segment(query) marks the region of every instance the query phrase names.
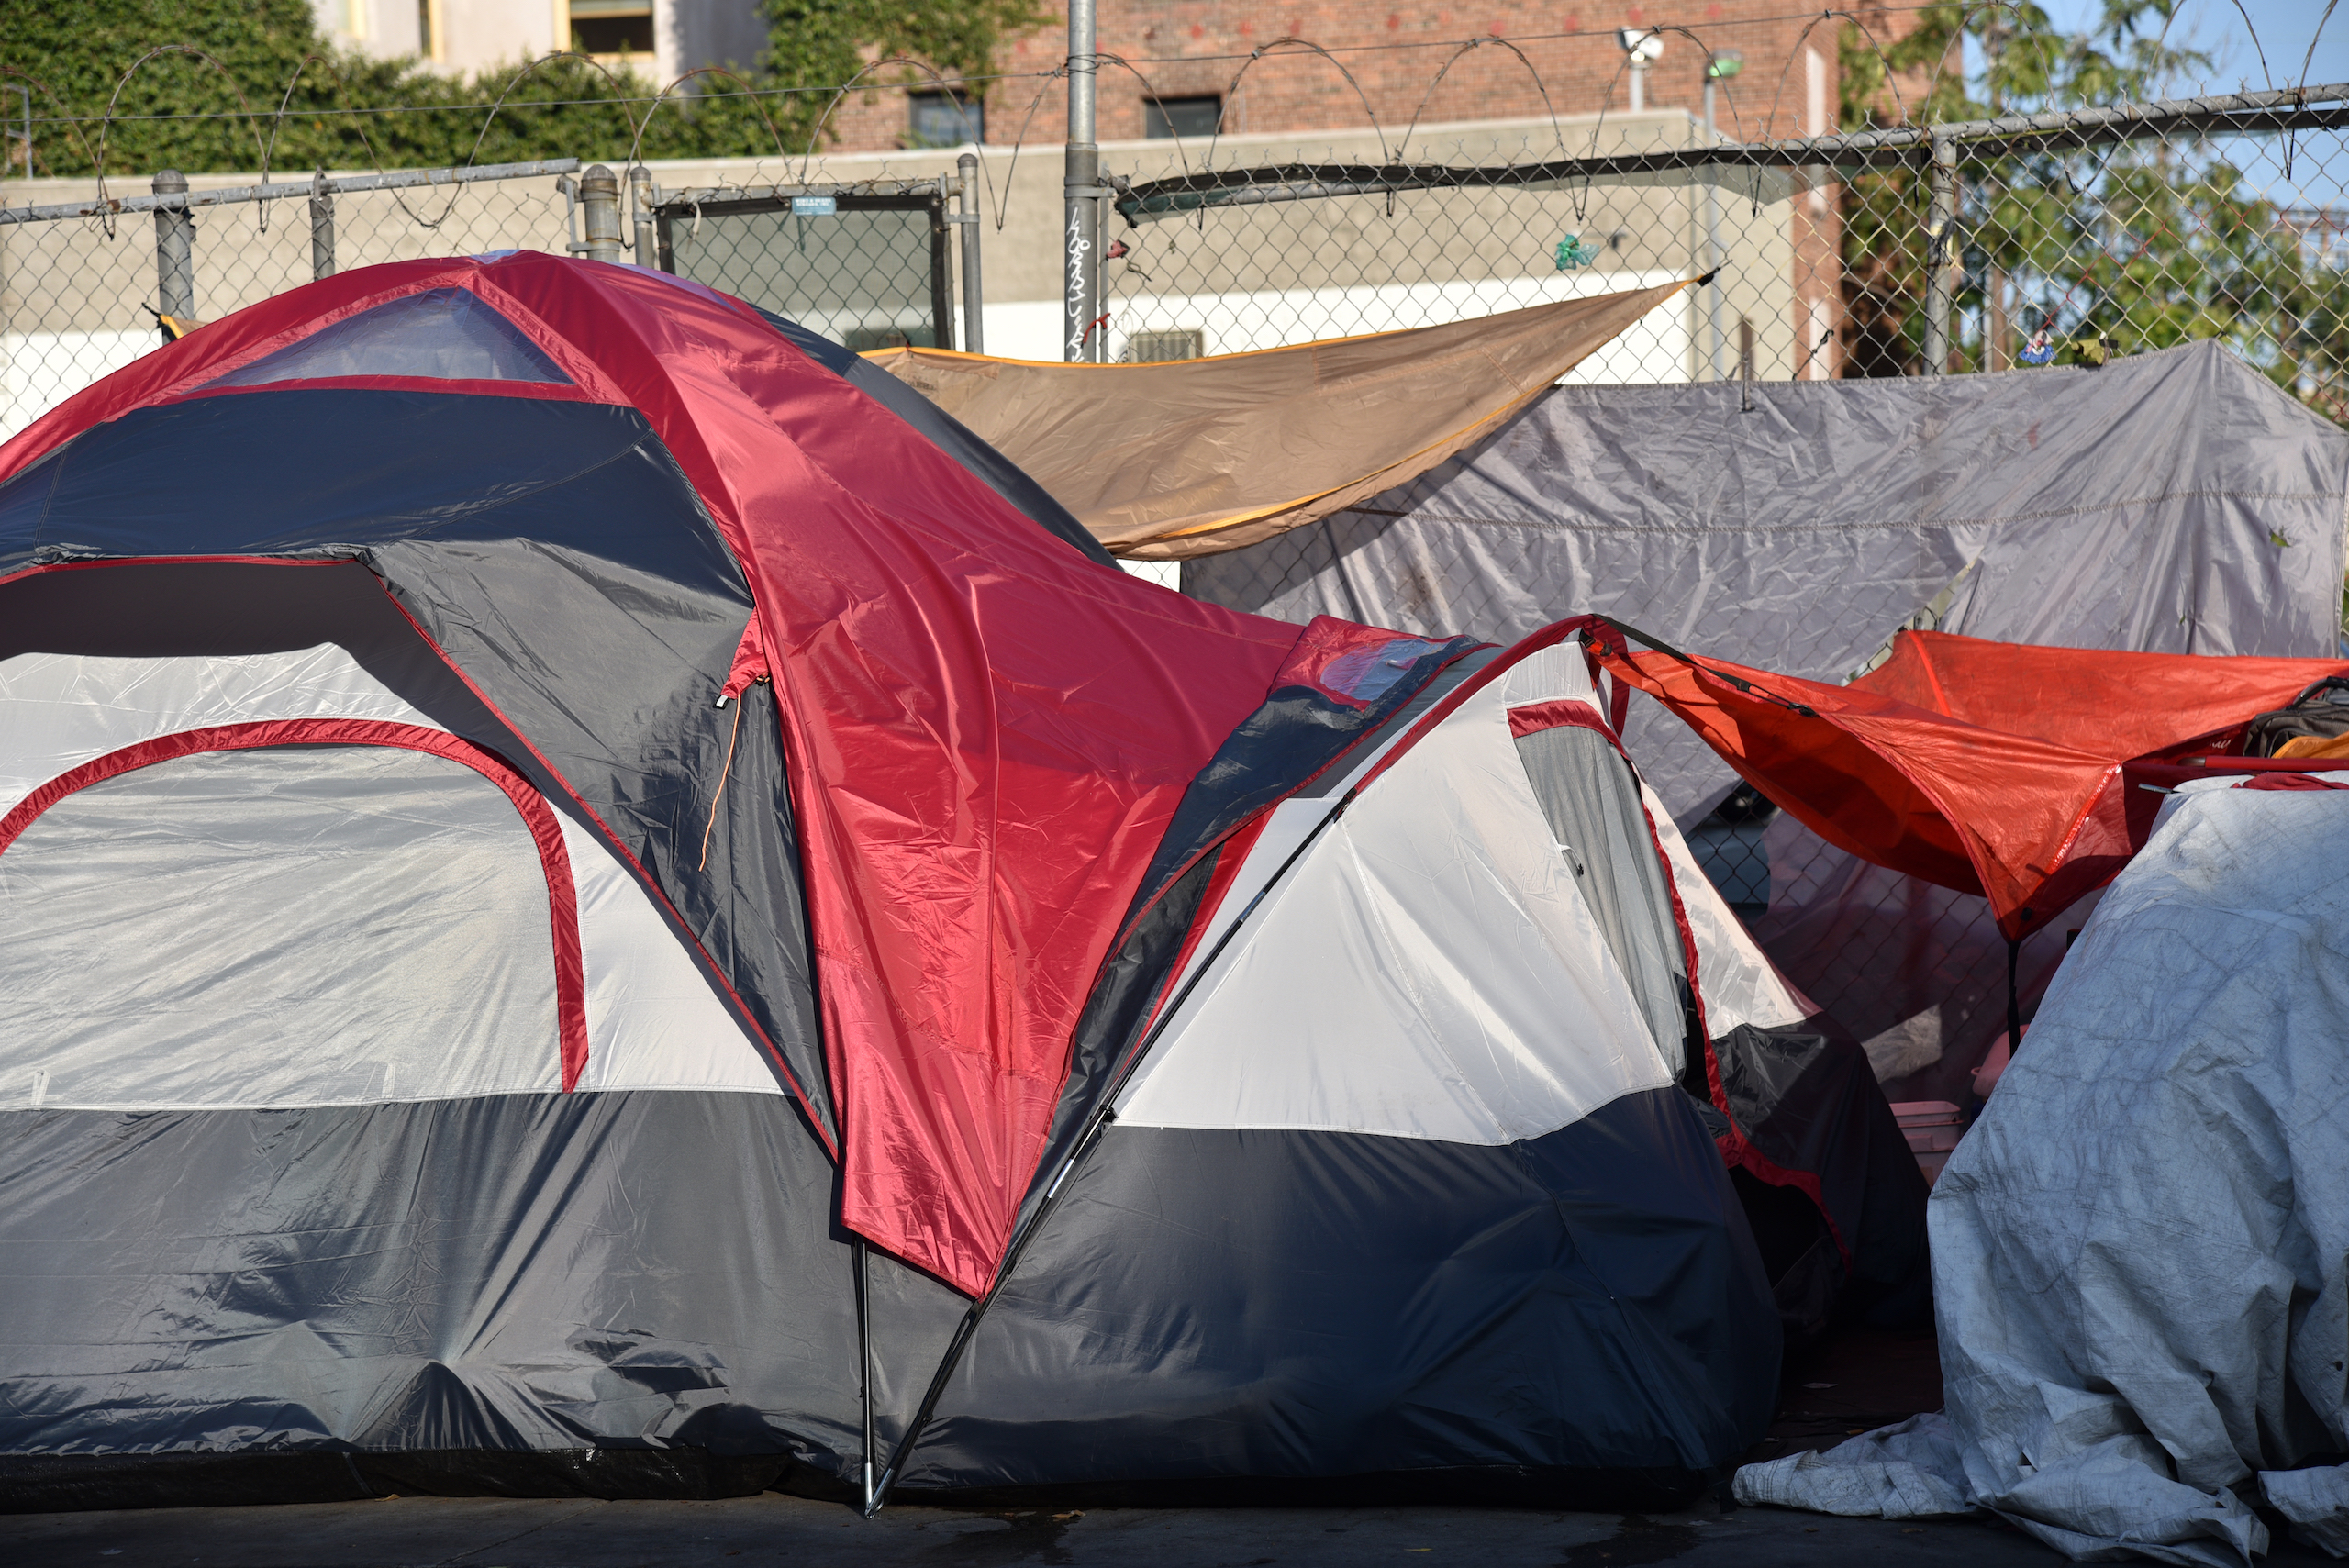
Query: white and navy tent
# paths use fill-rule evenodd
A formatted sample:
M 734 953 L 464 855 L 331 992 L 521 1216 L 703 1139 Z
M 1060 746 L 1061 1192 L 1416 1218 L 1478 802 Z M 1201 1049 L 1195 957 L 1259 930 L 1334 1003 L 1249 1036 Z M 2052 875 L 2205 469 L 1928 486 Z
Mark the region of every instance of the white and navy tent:
M 1769 1417 L 1788 1279 L 1887 1284 L 1915 1254 L 1865 1166 L 1887 1116 L 1732 921 L 1625 760 L 1581 651 L 1553 629 L 1504 651 L 1331 621 L 1298 627 L 1209 607 L 1121 574 L 1045 499 L 933 410 L 866 392 L 854 358 L 661 273 L 518 255 L 356 271 L 216 322 L 72 400 L 0 452 L 0 1502 L 16 1508 L 448 1491 L 703 1496 L 780 1485 L 834 1496 L 1455 1496 L 1661 1507 L 1721 1478 Z M 1747 1213 L 1798 1215 L 1758 1239 Z

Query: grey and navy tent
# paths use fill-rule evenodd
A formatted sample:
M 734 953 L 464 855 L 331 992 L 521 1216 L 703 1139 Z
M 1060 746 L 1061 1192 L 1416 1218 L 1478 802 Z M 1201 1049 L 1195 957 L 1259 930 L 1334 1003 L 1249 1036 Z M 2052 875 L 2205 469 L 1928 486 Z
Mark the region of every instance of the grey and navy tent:
M 1202 605 L 1122 574 L 1021 475 L 934 409 L 821 340 L 661 272 L 524 254 L 394 264 L 329 278 L 201 328 L 64 404 L 0 450 L 0 1479 L 12 1507 L 442 1491 L 702 1496 L 779 1485 L 841 1496 L 1500 1496 L 1660 1507 L 1720 1477 L 1767 1420 L 1777 1369 L 1776 1314 L 1737 1183 L 1813 1205 L 1839 1256 L 1867 1250 L 1820 1178 L 1773 1157 L 1714 1046 L 1737 1031 L 1787 1040 L 1805 1010 L 1739 932 L 1628 765 L 1578 646 L 1544 633 L 1507 651 L 1321 619 L 1303 628 Z

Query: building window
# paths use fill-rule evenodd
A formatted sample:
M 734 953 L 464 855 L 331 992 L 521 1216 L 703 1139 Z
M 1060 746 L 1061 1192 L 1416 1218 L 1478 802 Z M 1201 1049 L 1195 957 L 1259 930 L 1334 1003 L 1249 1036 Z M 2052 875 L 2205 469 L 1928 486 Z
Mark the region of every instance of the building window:
M 1152 363 L 1201 359 L 1205 357 L 1204 333 L 1201 328 L 1135 331 L 1128 336 L 1120 359 L 1128 363 Z
M 653 10 L 651 0 L 570 0 L 568 10 L 573 48 L 590 56 L 652 55 L 655 50 Z
M 952 147 L 985 141 L 985 110 L 983 101 L 958 92 L 942 90 L 909 93 L 910 114 L 908 145 L 918 148 Z
M 432 0 L 417 0 L 418 52 L 421 57 L 428 60 L 435 58 L 435 52 L 432 22 Z
M 1145 137 L 1152 139 L 1208 139 L 1217 134 L 1223 103 L 1219 95 L 1209 95 L 1186 97 L 1145 99 L 1144 107 Z

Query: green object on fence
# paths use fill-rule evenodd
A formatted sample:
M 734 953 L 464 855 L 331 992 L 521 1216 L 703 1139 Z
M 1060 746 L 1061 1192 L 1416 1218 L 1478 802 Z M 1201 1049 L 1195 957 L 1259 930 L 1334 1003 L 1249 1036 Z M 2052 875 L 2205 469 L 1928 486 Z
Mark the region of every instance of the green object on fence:
M 1555 252 L 1555 264 L 1558 271 L 1564 272 L 1592 264 L 1597 261 L 1597 251 L 1582 242 L 1577 235 L 1568 234 L 1558 243 Z

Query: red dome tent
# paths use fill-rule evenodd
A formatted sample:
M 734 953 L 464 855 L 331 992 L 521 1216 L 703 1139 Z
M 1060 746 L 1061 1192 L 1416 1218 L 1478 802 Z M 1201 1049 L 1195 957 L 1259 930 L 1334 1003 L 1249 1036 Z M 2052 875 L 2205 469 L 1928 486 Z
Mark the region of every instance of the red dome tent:
M 17 1500 L 208 1498 L 273 1455 L 254 1496 L 446 1486 L 617 1493 L 867 1483 L 893 1452 L 906 1487 L 936 1493 L 1067 1485 L 1518 1495 L 1661 1507 L 1721 1473 L 1766 1418 L 1776 1366 L 1766 1282 L 1696 1100 L 1675 1086 L 1706 991 L 1663 857 L 1578 663 L 1322 620 L 1304 628 L 1204 606 L 1125 575 L 1023 476 L 933 408 L 841 350 L 713 292 L 652 271 L 523 255 L 389 264 L 322 281 L 204 328 L 72 399 L 0 450 L 0 1480 Z M 1224 1001 L 1259 927 L 1325 956 L 1286 989 L 1333 999 L 1280 1024 Z M 1640 896 L 1595 917 L 1546 812 L 1606 807 Z M 1380 1105 L 1357 1093 L 1334 999 L 1400 974 L 1420 988 L 1385 1015 Z M 1716 910 L 1719 1018 L 1789 1023 L 1785 991 Z M 1408 862 L 1458 880 L 1457 899 L 1397 895 L 1387 872 Z M 1436 1123 L 1393 1107 L 1460 1094 L 1480 1109 Z M 1346 900 L 1300 914 L 1304 869 Z M 1159 1034 L 1166 1059 L 1112 1110 Z M 1360 798 L 1385 837 L 1336 822 Z

